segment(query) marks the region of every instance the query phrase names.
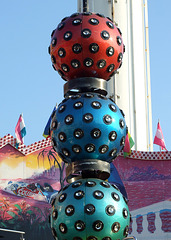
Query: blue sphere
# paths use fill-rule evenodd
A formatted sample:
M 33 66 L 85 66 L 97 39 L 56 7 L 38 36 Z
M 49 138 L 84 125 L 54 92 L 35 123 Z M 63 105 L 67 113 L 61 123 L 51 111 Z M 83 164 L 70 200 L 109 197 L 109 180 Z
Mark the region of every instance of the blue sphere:
M 126 200 L 115 185 L 108 182 L 93 178 L 91 179 L 81 179 L 70 184 L 60 191 L 52 203 L 52 211 L 50 217 L 50 224 L 54 238 L 60 240 L 64 239 L 67 240 L 121 240 L 125 238 L 128 234 L 130 219 L 130 215 Z
M 117 105 L 110 99 L 102 95 L 94 93 L 83 93 L 79 94 L 73 95 L 62 101 L 59 105 L 57 110 L 54 115 L 52 119 L 51 126 L 51 136 L 53 145 L 55 150 L 61 157 L 64 161 L 68 163 L 76 161 L 80 161 L 84 159 L 96 159 L 104 161 L 111 162 L 123 148 L 124 146 L 127 129 L 123 112 L 119 109 Z

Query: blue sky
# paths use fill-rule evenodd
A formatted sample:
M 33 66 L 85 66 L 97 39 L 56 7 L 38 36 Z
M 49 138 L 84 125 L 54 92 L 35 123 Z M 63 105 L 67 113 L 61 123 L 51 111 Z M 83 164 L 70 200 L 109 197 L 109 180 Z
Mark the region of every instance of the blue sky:
M 73 13 L 77 11 L 77 0 L 52 0 L 48 1 L 32 0 L 28 1 L 18 0 L 0 0 L 0 27 L 1 31 L 0 44 L 0 111 L 1 115 L 0 126 L 0 138 L 9 133 L 15 137 L 15 127 L 19 117 L 20 113 L 23 113 L 27 131 L 24 144 L 28 145 L 43 139 L 42 133 L 52 110 L 56 103 L 60 103 L 63 99 L 63 86 L 64 82 L 51 66 L 51 61 L 47 50 L 50 43 L 50 36 L 52 31 L 65 16 L 69 16 Z M 171 34 L 170 27 L 171 17 L 170 12 L 171 4 L 170 0 L 158 1 L 149 1 L 148 5 L 149 15 L 150 60 L 151 72 L 152 105 L 153 121 L 153 138 L 155 134 L 158 120 L 159 118 L 163 132 L 167 149 L 171 151 L 171 128 L 170 126 L 171 112 L 170 108 L 171 104 L 171 63 L 170 59 L 171 53 Z M 158 146 L 154 145 L 154 150 L 158 151 Z

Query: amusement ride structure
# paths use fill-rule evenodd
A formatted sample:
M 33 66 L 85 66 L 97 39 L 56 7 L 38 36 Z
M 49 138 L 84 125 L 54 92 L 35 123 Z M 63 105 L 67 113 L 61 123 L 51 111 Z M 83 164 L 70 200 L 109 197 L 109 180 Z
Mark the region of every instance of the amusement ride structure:
M 128 132 L 123 112 L 115 103 L 113 99 L 107 96 L 107 82 L 117 71 L 121 67 L 123 55 L 125 50 L 120 29 L 114 24 L 112 20 L 100 13 L 93 13 L 88 11 L 88 2 L 83 0 L 83 13 L 73 13 L 70 17 L 63 18 L 51 35 L 51 43 L 49 47 L 53 68 L 59 73 L 63 80 L 67 81 L 64 86 L 64 100 L 59 104 L 57 109 L 52 113 L 52 117 L 50 133 L 54 149 L 66 164 L 66 177 L 69 184 L 60 190 L 58 194 L 52 203 L 52 212 L 50 218 L 50 222 L 53 235 L 55 239 L 90 240 L 97 240 L 101 239 L 106 240 L 123 239 L 127 237 L 129 228 L 130 216 L 126 197 L 122 195 L 117 186 L 106 181 L 110 175 L 110 164 L 117 156 L 119 152 L 123 149 L 127 132 Z
M 135 142 L 134 149 L 137 151 L 153 151 L 152 117 L 151 97 L 150 68 L 148 25 L 148 9 L 147 0 L 131 0 L 127 1 L 109 0 L 89 0 L 88 3 L 89 11 L 101 13 L 111 18 L 117 27 L 118 25 L 122 32 L 122 36 L 126 47 L 125 50 L 122 68 L 114 74 L 108 82 L 108 96 L 112 97 L 117 105 L 124 111 L 127 125 L 130 133 Z M 83 1 L 78 0 L 78 12 L 81 12 L 83 8 Z
M 56 29 L 52 31 L 50 45 L 48 49 L 54 70 L 59 74 L 64 81 L 64 98 L 60 104 L 55 107 L 45 128 L 47 134 L 43 135 L 47 138 L 27 146 L 22 141 L 18 144 L 17 139 L 9 134 L 0 139 L 0 238 L 5 236 L 11 240 L 10 233 L 20 234 L 22 239 L 35 240 L 39 239 L 72 240 L 121 240 L 136 239 L 141 240 L 150 239 L 154 240 L 171 239 L 171 151 L 153 152 L 152 135 L 151 98 L 148 35 L 147 0 L 130 0 L 126 1 L 110 0 L 77 0 L 78 8 L 76 13 L 62 19 Z M 123 150 L 129 135 L 131 135 L 135 143 L 132 151 L 129 147 L 129 152 L 126 156 Z

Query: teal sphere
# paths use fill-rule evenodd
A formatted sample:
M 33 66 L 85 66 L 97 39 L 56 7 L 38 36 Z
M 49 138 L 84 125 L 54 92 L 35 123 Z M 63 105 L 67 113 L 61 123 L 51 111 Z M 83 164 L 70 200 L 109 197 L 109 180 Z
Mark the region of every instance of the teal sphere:
M 81 179 L 74 182 L 68 185 L 62 190 L 58 194 L 55 199 L 52 203 L 52 211 L 50 217 L 50 223 L 54 239 L 59 240 L 121 240 L 125 238 L 128 234 L 129 225 L 130 221 L 130 215 L 127 203 L 127 200 L 123 196 L 119 190 L 116 185 L 110 183 L 99 179 L 92 178 L 90 179 Z
M 116 158 L 118 154 L 124 147 L 127 130 L 124 114 L 114 102 L 110 99 L 102 95 L 95 93 L 83 93 L 81 94 L 77 94 L 64 99 L 56 111 L 52 119 L 51 126 L 51 137 L 53 146 L 55 150 L 60 156 L 62 160 L 68 163 L 78 161 L 85 159 L 96 159 L 108 162 L 112 162 L 114 158 Z

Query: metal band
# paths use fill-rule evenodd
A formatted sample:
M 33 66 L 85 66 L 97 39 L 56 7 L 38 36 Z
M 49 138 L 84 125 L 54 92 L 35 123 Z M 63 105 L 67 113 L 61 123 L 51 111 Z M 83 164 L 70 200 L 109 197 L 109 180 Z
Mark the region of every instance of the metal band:
M 106 96 L 107 94 L 107 81 L 103 79 L 90 77 L 84 77 L 86 78 L 81 78 L 73 79 L 64 84 L 64 97 L 66 97 L 68 95 L 72 95 L 77 93 L 88 92 L 93 92 L 101 94 Z
M 81 178 L 96 178 L 104 180 L 108 179 L 110 175 L 110 163 L 101 160 L 95 159 L 82 159 L 81 161 L 73 162 L 69 164 L 66 168 L 66 174 L 67 182 L 70 183 L 75 181 Z

